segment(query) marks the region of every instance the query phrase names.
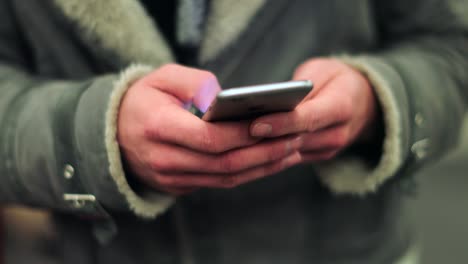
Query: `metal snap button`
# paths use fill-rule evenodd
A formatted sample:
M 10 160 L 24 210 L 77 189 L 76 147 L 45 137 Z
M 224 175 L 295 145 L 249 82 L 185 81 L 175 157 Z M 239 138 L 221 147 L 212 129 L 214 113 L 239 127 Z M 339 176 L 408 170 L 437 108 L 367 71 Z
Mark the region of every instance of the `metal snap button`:
M 415 123 L 418 127 L 422 127 L 424 124 L 424 120 L 425 122 L 424 118 L 421 113 L 417 113 L 415 116 L 414 121 Z
M 428 150 L 430 145 L 430 143 L 429 139 L 425 138 L 427 139 L 420 140 L 414 143 L 411 148 L 411 152 L 415 155 L 417 159 L 422 159 L 426 158 L 428 154 Z
M 74 167 L 69 164 L 66 164 L 64 168 L 64 170 L 63 174 L 66 179 L 71 179 L 74 175 L 75 172 Z

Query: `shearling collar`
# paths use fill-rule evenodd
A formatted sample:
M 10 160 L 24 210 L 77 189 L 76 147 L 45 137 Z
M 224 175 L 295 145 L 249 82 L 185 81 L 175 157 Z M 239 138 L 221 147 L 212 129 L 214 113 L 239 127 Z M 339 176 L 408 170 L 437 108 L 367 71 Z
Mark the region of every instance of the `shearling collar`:
M 77 23 L 86 38 L 98 42 L 102 47 L 113 51 L 124 60 L 133 63 L 148 63 L 154 65 L 159 65 L 172 61 L 173 57 L 167 44 L 159 31 L 139 1 L 135 0 L 54 0 L 56 4 L 68 18 Z M 212 60 L 244 31 L 253 17 L 267 0 L 212 0 L 205 33 L 201 45 L 200 62 L 204 63 Z

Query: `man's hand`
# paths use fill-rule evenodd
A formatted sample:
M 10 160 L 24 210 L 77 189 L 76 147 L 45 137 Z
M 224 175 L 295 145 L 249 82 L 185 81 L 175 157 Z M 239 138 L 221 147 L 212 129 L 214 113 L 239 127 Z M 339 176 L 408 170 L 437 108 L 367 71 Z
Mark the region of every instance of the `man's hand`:
M 131 86 L 124 97 L 121 106 L 118 121 L 118 139 L 123 155 L 124 160 L 131 172 L 144 183 L 159 190 L 175 194 L 182 194 L 201 187 L 222 188 L 230 188 L 280 171 L 299 162 L 301 157 L 298 151 L 302 144 L 302 138 L 296 135 L 265 141 L 249 136 L 249 122 L 207 123 L 184 109 L 189 102 L 204 110 L 220 89 L 219 85 L 214 75 L 208 72 L 175 65 L 166 65 L 144 77 Z
M 289 135 L 301 135 L 304 141 L 301 151 L 303 161 L 310 162 L 332 159 L 348 146 L 357 142 L 364 142 L 370 140 L 375 131 L 375 124 L 378 118 L 378 104 L 372 88 L 367 79 L 360 72 L 345 64 L 333 59 L 312 59 L 299 66 L 296 70 L 293 79 L 298 80 L 312 80 L 315 86 L 313 90 L 292 112 L 286 113 L 273 114 L 256 119 L 251 125 L 250 132 L 253 137 L 275 137 Z

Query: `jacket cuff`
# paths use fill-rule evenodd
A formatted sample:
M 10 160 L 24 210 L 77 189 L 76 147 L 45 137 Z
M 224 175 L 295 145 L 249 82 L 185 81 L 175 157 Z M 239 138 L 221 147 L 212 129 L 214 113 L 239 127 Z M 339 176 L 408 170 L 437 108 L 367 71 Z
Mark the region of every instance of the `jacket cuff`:
M 406 96 L 403 83 L 399 75 L 387 64 L 375 57 L 368 57 L 362 56 L 356 57 L 346 56 L 342 56 L 337 59 L 353 67 L 366 76 L 374 88 L 376 95 L 381 107 L 384 127 L 384 137 L 381 148 L 381 153 L 377 165 L 369 165 L 365 158 L 357 155 L 348 154 L 340 157 L 334 160 L 322 163 L 317 166 L 317 171 L 322 182 L 336 194 L 347 194 L 364 195 L 368 193 L 374 192 L 387 180 L 397 173 L 403 162 L 405 156 L 404 149 L 408 127 L 405 125 L 404 114 L 407 110 Z
M 124 172 L 119 145 L 117 141 L 117 127 L 118 115 L 121 101 L 127 90 L 135 81 L 152 71 L 152 67 L 141 65 L 132 65 L 121 73 L 114 85 L 109 104 L 106 114 L 105 141 L 109 164 L 109 168 L 111 176 L 117 186 L 118 190 L 125 198 L 131 209 L 136 215 L 147 218 L 153 218 L 162 213 L 174 203 L 174 197 L 156 192 L 149 191 L 137 194 L 130 186 Z

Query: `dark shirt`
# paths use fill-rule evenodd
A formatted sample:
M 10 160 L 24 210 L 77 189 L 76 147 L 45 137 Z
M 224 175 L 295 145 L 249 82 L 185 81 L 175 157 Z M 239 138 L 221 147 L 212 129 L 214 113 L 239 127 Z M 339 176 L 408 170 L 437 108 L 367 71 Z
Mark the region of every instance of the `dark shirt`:
M 177 22 L 177 5 L 179 1 L 173 0 L 164 1 L 146 0 L 140 0 L 143 5 L 158 27 L 170 47 L 177 62 L 183 64 L 193 66 L 197 66 L 197 61 L 199 49 L 199 46 L 187 45 L 182 45 L 178 43 L 176 38 Z

